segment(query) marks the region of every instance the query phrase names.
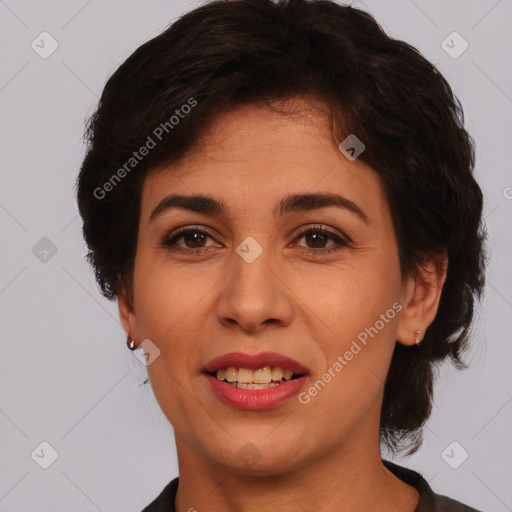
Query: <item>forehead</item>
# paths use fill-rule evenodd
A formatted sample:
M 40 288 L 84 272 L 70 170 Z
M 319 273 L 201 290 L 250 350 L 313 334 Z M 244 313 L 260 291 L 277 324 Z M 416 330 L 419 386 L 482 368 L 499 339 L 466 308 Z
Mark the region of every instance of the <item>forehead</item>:
M 143 187 L 141 216 L 148 218 L 153 207 L 168 193 L 213 195 L 223 200 L 233 214 L 262 211 L 272 209 L 283 196 L 294 193 L 330 192 L 340 194 L 356 202 L 364 209 L 379 214 L 385 213 L 388 209 L 381 177 L 361 160 L 349 161 L 333 143 L 326 107 L 322 104 L 297 100 L 284 112 L 275 112 L 265 107 L 246 105 L 218 116 L 203 134 L 196 145 L 180 160 L 167 167 L 158 168 L 148 173 Z

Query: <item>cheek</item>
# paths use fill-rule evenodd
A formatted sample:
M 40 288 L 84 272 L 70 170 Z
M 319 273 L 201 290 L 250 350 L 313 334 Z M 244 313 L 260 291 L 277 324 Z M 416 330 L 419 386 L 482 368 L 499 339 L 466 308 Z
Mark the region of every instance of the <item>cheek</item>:
M 344 345 L 366 328 L 371 326 L 400 298 L 401 282 L 399 264 L 392 251 L 371 252 L 355 254 L 342 263 L 316 269 L 311 269 L 306 273 L 297 273 L 293 287 L 297 295 L 309 309 L 311 318 L 316 317 L 328 339 L 324 345 L 338 350 L 343 349 Z
M 186 383 L 186 377 L 190 370 L 189 359 L 194 352 L 193 342 L 195 338 L 192 331 L 195 325 L 202 325 L 194 320 L 194 305 L 198 300 L 198 292 L 181 278 L 179 273 L 170 274 L 168 269 L 154 262 L 151 264 L 142 258 L 138 261 L 140 268 L 135 267 L 134 282 L 135 307 L 140 339 L 150 339 L 159 349 L 159 356 L 147 368 L 148 374 L 154 394 L 162 410 L 172 424 L 180 419 L 168 416 L 174 411 L 185 411 L 182 386 Z
M 196 333 L 202 324 L 200 317 L 201 305 L 209 291 L 213 291 L 215 280 L 212 272 L 208 272 L 199 265 L 191 265 L 187 268 L 178 266 L 165 260 L 165 255 L 161 260 L 142 252 L 137 254 L 137 258 L 134 273 L 135 291 L 135 307 L 141 336 L 149 338 L 153 337 L 163 345 L 168 345 L 170 341 L 182 343 L 194 338 L 191 334 Z
M 313 408 L 335 407 L 333 414 L 341 423 L 353 421 L 373 403 L 380 398 L 394 347 L 398 316 L 402 308 L 399 302 L 401 281 L 399 265 L 392 252 L 376 256 L 368 254 L 353 263 L 301 281 L 301 296 L 308 297 L 307 306 L 321 321 L 317 336 L 313 335 L 324 356 L 324 364 L 303 397 L 305 402 L 310 401 Z
M 347 312 L 340 317 L 336 326 L 338 335 L 324 338 L 319 346 L 324 353 L 325 363 L 313 377 L 309 384 L 299 396 L 299 403 L 306 408 L 311 430 L 324 431 L 325 437 L 334 442 L 344 433 L 357 431 L 365 418 L 373 417 L 374 423 L 378 421 L 386 377 L 395 344 L 396 320 L 396 310 L 390 305 L 382 310 L 385 320 L 365 311 L 354 313 L 351 317 Z M 329 418 L 329 424 L 325 425 L 326 414 Z
M 188 379 L 190 375 L 192 366 L 191 359 L 195 353 L 194 340 L 200 339 L 198 333 L 204 323 L 199 317 L 201 299 L 210 287 L 191 278 L 189 273 L 179 271 L 167 264 L 151 259 L 139 253 L 134 272 L 135 309 L 141 339 L 149 339 L 156 344 L 161 353 L 147 368 L 148 374 L 155 397 L 167 419 L 179 431 L 186 431 L 189 425 L 197 423 L 202 416 L 194 403 L 190 404 L 190 392 Z

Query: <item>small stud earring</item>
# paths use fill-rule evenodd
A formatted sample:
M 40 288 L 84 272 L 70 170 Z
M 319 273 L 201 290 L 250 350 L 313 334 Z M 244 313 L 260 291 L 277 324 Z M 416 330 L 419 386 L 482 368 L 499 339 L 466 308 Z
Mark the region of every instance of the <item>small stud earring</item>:
M 415 337 L 413 338 L 416 345 L 419 345 L 421 342 L 421 340 L 419 336 L 422 334 L 422 331 L 417 329 L 415 330 L 414 331 Z
M 133 351 L 137 349 L 135 342 L 131 337 L 131 335 L 128 335 L 127 338 L 127 347 L 131 350 Z

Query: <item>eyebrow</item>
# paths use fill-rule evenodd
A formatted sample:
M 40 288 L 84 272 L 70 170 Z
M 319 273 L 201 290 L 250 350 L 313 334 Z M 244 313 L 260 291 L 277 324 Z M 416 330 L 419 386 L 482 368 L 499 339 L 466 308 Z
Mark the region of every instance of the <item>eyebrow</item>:
M 369 218 L 361 208 L 354 202 L 340 195 L 329 193 L 307 193 L 303 194 L 290 194 L 281 200 L 272 211 L 274 217 L 281 217 L 289 213 L 299 211 L 307 211 L 330 207 L 337 207 L 348 211 L 359 217 L 365 224 L 370 225 Z M 220 216 L 229 216 L 229 209 L 224 201 L 205 195 L 187 195 L 171 194 L 162 199 L 152 211 L 149 218 L 150 223 L 166 211 L 174 208 L 178 208 L 199 213 Z

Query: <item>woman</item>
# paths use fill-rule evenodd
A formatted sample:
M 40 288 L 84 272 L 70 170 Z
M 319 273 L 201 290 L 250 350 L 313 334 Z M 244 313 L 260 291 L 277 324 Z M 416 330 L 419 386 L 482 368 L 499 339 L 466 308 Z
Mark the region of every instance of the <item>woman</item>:
M 89 147 L 77 183 L 78 201 L 91 263 L 104 296 L 117 300 L 129 348 L 144 350 L 150 383 L 160 406 L 174 428 L 180 473 L 144 511 L 298 511 L 470 511 L 474 509 L 435 493 L 420 474 L 381 459 L 381 442 L 394 451 L 415 452 L 432 405 L 433 365 L 448 357 L 460 368 L 476 301 L 484 284 L 482 193 L 473 176 L 474 156 L 472 140 L 464 128 L 461 107 L 442 75 L 410 45 L 388 37 L 369 14 L 330 1 L 282 0 L 212 1 L 182 17 L 160 35 L 138 48 L 109 79 L 88 128 Z

